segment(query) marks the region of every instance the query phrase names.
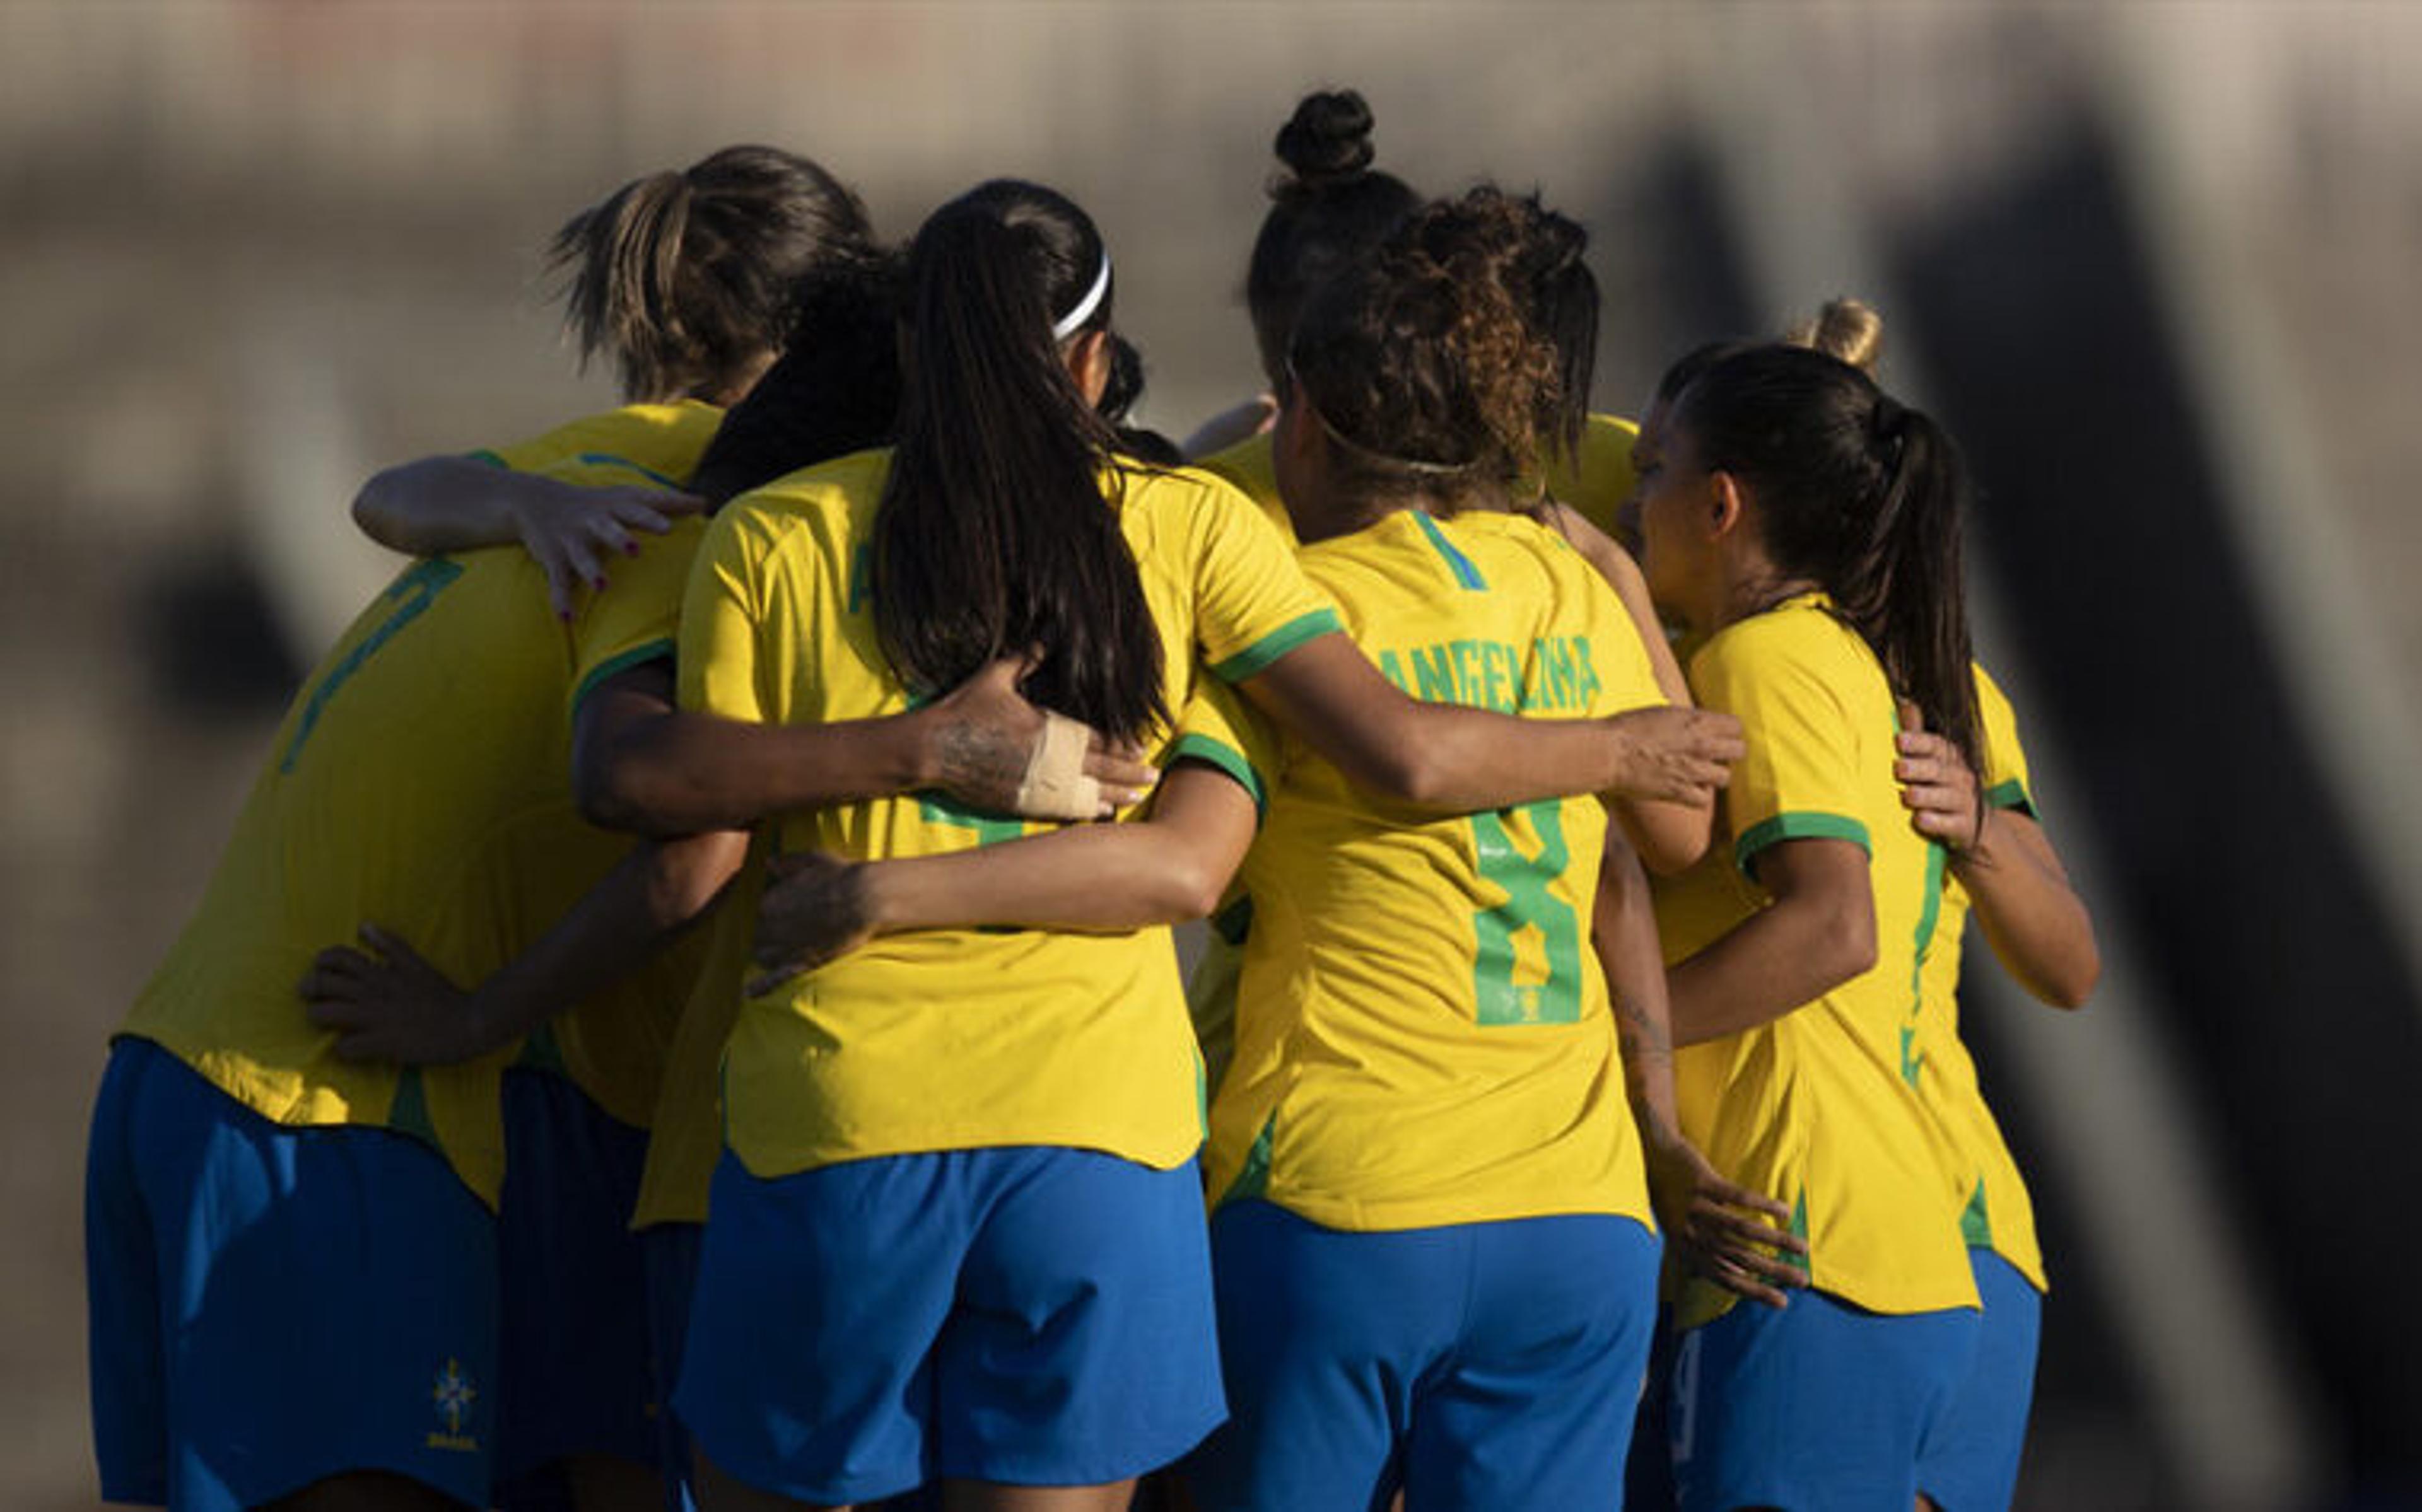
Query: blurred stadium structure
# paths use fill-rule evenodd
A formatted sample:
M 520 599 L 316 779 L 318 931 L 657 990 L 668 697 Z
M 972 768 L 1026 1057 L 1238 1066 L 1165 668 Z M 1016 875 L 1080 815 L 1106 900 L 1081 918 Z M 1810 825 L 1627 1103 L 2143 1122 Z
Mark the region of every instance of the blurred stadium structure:
M 1987 1076 L 2036 1184 L 2055 1276 L 2024 1506 L 2258 1508 L 2422 1506 L 2422 1315 L 2400 1282 L 2422 1173 L 2422 812 L 2411 773 L 2422 742 L 2422 518 L 2398 487 L 2422 474 L 2422 8 L 2379 5 L 1882 6 L 826 6 L 94 5 L 19 0 L 0 9 L 0 359 L 10 472 L 0 509 L 0 982 L 12 1042 L 0 1079 L 0 1179 L 15 1220 L 0 1296 L 0 1504 L 87 1505 L 78 1203 L 83 1128 L 106 1035 L 191 907 L 292 679 L 389 569 L 343 517 L 358 478 L 385 460 L 515 438 L 611 397 L 574 373 L 535 276 L 535 250 L 562 215 L 621 179 L 743 139 L 804 149 L 858 185 L 894 233 L 955 187 L 1004 171 L 1057 182 L 1094 210 L 1119 252 L 1121 317 L 1155 365 L 1147 416 L 1174 432 L 1257 383 L 1239 294 L 1271 133 L 1305 86 L 1352 82 L 1374 101 L 1383 164 L 1436 192 L 1492 174 L 1588 219 L 1608 296 L 1599 407 L 1630 413 L 1665 360 L 1704 337 L 1765 331 L 1844 290 L 1887 313 L 1890 377 L 1964 437 L 1988 492 L 1974 549 L 1986 652 L 2029 717 L 2042 800 L 2099 914 L 2110 968 L 2093 1009 L 2072 1020 L 2033 1008 L 1973 949 L 1969 1018 Z

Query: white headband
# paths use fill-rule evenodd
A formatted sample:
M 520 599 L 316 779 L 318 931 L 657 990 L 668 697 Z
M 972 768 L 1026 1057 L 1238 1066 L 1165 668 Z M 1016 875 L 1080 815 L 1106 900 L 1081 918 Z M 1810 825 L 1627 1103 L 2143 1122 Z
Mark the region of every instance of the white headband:
M 1110 259 L 1105 247 L 1098 275 L 1088 291 L 1072 310 L 1054 324 L 1052 334 L 1055 342 L 1065 339 L 1081 328 L 1099 307 L 1109 291 L 1111 276 Z

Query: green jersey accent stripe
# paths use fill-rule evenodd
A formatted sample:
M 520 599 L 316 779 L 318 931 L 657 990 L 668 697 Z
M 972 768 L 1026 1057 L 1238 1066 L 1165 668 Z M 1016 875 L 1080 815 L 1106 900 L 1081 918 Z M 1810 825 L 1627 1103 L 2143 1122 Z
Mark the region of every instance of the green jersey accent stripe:
M 1211 666 L 1212 674 L 1222 681 L 1232 683 L 1250 678 L 1285 655 L 1316 637 L 1343 629 L 1334 610 L 1325 606 L 1297 617 L 1259 640 L 1250 647 Z
M 1961 1216 L 1961 1231 L 1968 1247 L 1990 1249 L 1994 1246 L 1985 1185 L 1980 1178 Z
M 1444 536 L 1433 519 L 1425 511 L 1416 508 L 1408 512 L 1435 549 L 1451 569 L 1459 585 L 1467 591 L 1486 591 L 1486 584 L 1474 564 Z
M 1914 931 L 1911 1005 L 1907 1021 L 1901 1032 L 1901 1073 L 1905 1083 L 1914 1088 L 1918 1084 L 1926 1055 L 1915 1044 L 1918 1022 L 1925 1007 L 1924 973 L 1940 916 L 1947 856 L 1944 846 L 1929 842 L 1920 916 Z
M 1787 1231 L 1794 1238 L 1806 1241 L 1810 1236 L 1804 1186 L 1796 1195 Z M 1806 1274 L 1809 1270 L 1809 1263 L 1814 1248 L 1809 1256 L 1779 1253 L 1777 1258 Z
M 429 608 L 437 594 L 462 575 L 464 569 L 449 558 L 442 556 L 426 559 L 406 569 L 381 597 L 400 606 L 339 661 L 313 689 L 279 766 L 280 774 L 290 774 L 329 700 L 390 638 Z
M 1229 1202 L 1261 1197 L 1266 1192 L 1274 1139 L 1275 1112 L 1266 1121 L 1256 1137 L 1240 1170 L 1214 1207 L 1223 1206 Z
M 466 454 L 466 459 L 499 468 L 510 470 L 510 465 L 502 456 L 494 450 L 482 448 Z
M 433 1147 L 442 1148 L 427 1101 L 421 1068 L 408 1067 L 401 1070 L 388 1114 L 387 1128 L 425 1141 Z
M 1778 814 L 1754 826 L 1737 840 L 1734 850 L 1735 863 L 1743 875 L 1754 880 L 1754 858 L 1764 850 L 1782 841 L 1804 838 L 1828 838 L 1850 841 L 1872 855 L 1872 846 L 1866 826 L 1853 818 L 1821 812 L 1802 811 Z
M 630 669 L 658 660 L 673 660 L 676 650 L 676 641 L 660 637 L 618 654 L 600 663 L 582 678 L 573 696 L 573 706 L 575 709 L 585 698 L 602 683 Z
M 1179 738 L 1169 754 L 1168 760 L 1172 765 L 1179 760 L 1194 759 L 1214 767 L 1230 776 L 1250 794 L 1255 805 L 1258 818 L 1266 808 L 1266 793 L 1259 775 L 1242 753 L 1225 742 L 1202 733 L 1190 733 Z
M 637 474 L 667 491 L 680 491 L 683 486 L 679 481 L 619 456 L 600 452 L 581 453 L 576 460 L 583 465 L 616 466 Z

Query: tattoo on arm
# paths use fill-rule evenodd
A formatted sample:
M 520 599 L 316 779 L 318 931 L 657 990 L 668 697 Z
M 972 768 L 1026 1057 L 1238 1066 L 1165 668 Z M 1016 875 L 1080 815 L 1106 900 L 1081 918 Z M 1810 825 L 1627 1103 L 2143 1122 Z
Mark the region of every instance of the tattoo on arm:
M 1669 1027 L 1647 1014 L 1642 1006 L 1625 993 L 1611 993 L 1618 1021 L 1619 1045 L 1627 1060 L 1642 1055 L 1671 1060 L 1673 1050 Z
M 953 721 L 939 735 L 937 746 L 943 786 L 955 790 L 985 790 L 1014 793 L 1025 777 L 1030 753 L 988 726 Z

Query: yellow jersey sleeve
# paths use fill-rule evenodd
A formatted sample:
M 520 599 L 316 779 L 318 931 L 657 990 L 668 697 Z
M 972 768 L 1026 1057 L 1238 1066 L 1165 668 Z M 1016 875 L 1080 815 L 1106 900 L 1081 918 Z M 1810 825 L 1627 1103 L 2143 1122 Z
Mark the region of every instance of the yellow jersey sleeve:
M 1285 538 L 1291 547 L 1297 543 L 1293 524 L 1276 483 L 1272 435 L 1266 431 L 1203 459 L 1194 465 L 1221 478 L 1248 497 Z
M 1620 539 L 1617 519 L 1636 482 L 1630 453 L 1639 430 L 1634 422 L 1612 415 L 1593 414 L 1588 417 L 1577 457 L 1549 471 L 1546 483 L 1551 496 L 1576 509 L 1599 530 Z
M 1306 642 L 1341 628 L 1334 611 L 1308 581 L 1297 560 L 1293 542 L 1235 490 L 1199 471 L 1189 475 L 1201 485 L 1186 522 L 1187 547 L 1194 566 L 1194 622 L 1203 658 L 1215 677 L 1227 683 L 1247 680 Z
M 1171 765 L 1183 760 L 1200 761 L 1226 773 L 1251 797 L 1258 815 L 1266 810 L 1269 790 L 1278 776 L 1279 742 L 1266 721 L 1229 686 L 1208 679 L 1197 685 L 1195 696 L 1179 719 L 1176 738 L 1163 759 Z
M 1836 690 L 1832 656 L 1799 654 L 1802 647 L 1769 641 L 1755 657 L 1725 654 L 1739 642 L 1715 641 L 1693 662 L 1693 689 L 1708 706 L 1731 712 L 1756 735 L 1743 759 L 1737 764 L 1723 797 L 1736 865 L 1754 878 L 1757 853 L 1779 841 L 1802 838 L 1841 838 L 1872 852 L 1872 837 L 1852 796 L 1858 791 L 1861 748 L 1849 712 Z
M 1985 746 L 1984 798 L 1990 806 L 2013 809 L 2036 818 L 2033 793 L 2014 709 L 2001 688 L 1981 665 L 1974 670 L 1980 727 Z
M 733 719 L 765 723 L 774 716 L 764 682 L 761 679 L 759 627 L 764 600 L 762 575 L 771 534 L 763 518 L 750 511 L 745 495 L 726 507 L 708 526 L 690 565 L 679 619 L 676 655 L 681 707 Z

